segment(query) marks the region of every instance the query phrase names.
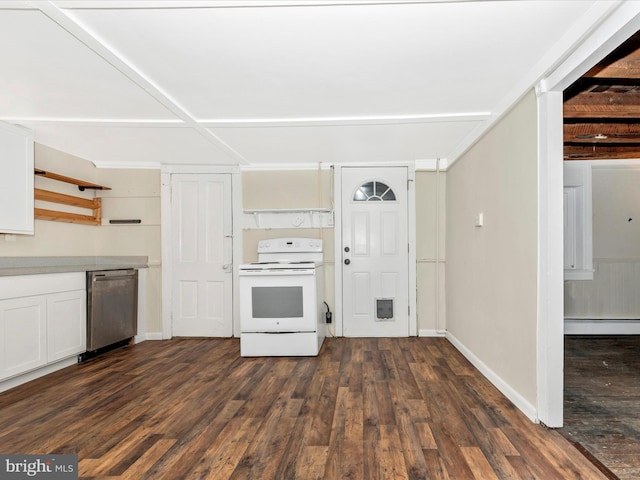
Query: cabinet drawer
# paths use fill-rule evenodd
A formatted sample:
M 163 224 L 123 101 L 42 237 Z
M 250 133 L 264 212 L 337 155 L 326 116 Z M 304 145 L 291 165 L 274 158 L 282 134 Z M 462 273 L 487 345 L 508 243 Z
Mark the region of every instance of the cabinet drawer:
M 71 272 L 69 273 L 43 274 L 37 275 L 24 275 L 0 277 L 0 300 L 5 299 L 48 294 L 69 291 L 85 289 L 85 272 Z

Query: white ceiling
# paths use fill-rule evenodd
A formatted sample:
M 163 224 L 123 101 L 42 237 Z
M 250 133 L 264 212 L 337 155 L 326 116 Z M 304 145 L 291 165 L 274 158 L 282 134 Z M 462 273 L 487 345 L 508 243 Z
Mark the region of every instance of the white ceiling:
M 34 131 L 36 141 L 105 166 L 156 167 L 161 164 L 207 164 L 256 166 L 356 162 L 397 162 L 441 158 L 451 161 L 464 151 L 480 132 L 564 58 L 620 2 L 591 0 L 519 1 L 205 1 L 6 1 L 0 3 L 0 120 L 24 125 Z

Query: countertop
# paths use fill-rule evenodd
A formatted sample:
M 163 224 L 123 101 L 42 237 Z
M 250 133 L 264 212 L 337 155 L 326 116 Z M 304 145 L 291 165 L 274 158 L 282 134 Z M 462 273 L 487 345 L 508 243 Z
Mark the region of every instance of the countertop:
M 32 275 L 103 270 L 109 270 L 133 268 L 148 268 L 148 256 L 44 256 L 42 257 L 0 257 L 0 276 Z

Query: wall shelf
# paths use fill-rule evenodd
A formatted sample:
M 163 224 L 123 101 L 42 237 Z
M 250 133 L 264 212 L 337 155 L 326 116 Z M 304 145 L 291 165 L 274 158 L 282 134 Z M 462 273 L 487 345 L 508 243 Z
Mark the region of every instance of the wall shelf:
M 54 210 L 38 208 L 34 208 L 34 218 L 42 220 L 59 221 L 71 223 L 93 225 L 101 225 L 101 197 L 89 199 L 36 188 L 34 188 L 34 199 L 54 203 L 87 209 L 92 211 L 92 215 L 85 215 L 76 213 Z M 34 169 L 35 176 L 47 178 L 78 186 L 80 192 L 86 189 L 101 190 L 110 190 L 110 188 L 81 180 L 38 169 Z
M 331 209 L 323 208 L 287 208 L 283 209 L 260 209 L 244 210 L 244 215 L 243 228 L 248 230 L 253 229 L 271 229 L 294 228 L 328 228 L 333 227 L 333 213 Z
M 244 210 L 244 213 L 283 213 L 306 212 L 331 212 L 331 209 L 327 208 L 281 208 L 279 209 L 252 209 Z
M 49 172 L 39 169 L 34 169 L 34 174 L 38 176 L 51 179 L 60 181 L 66 183 L 72 184 L 78 186 L 79 191 L 84 191 L 85 189 L 104 190 L 111 190 L 111 188 L 77 179 L 71 177 L 65 176 L 51 172 Z

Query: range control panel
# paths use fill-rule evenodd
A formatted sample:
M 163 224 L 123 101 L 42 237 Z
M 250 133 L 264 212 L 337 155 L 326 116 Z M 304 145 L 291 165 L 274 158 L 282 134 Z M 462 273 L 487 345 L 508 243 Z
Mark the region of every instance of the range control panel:
M 310 238 L 279 238 L 277 239 L 261 240 L 258 244 L 258 253 L 282 253 L 287 252 L 291 253 L 304 252 L 322 252 L 322 240 Z

